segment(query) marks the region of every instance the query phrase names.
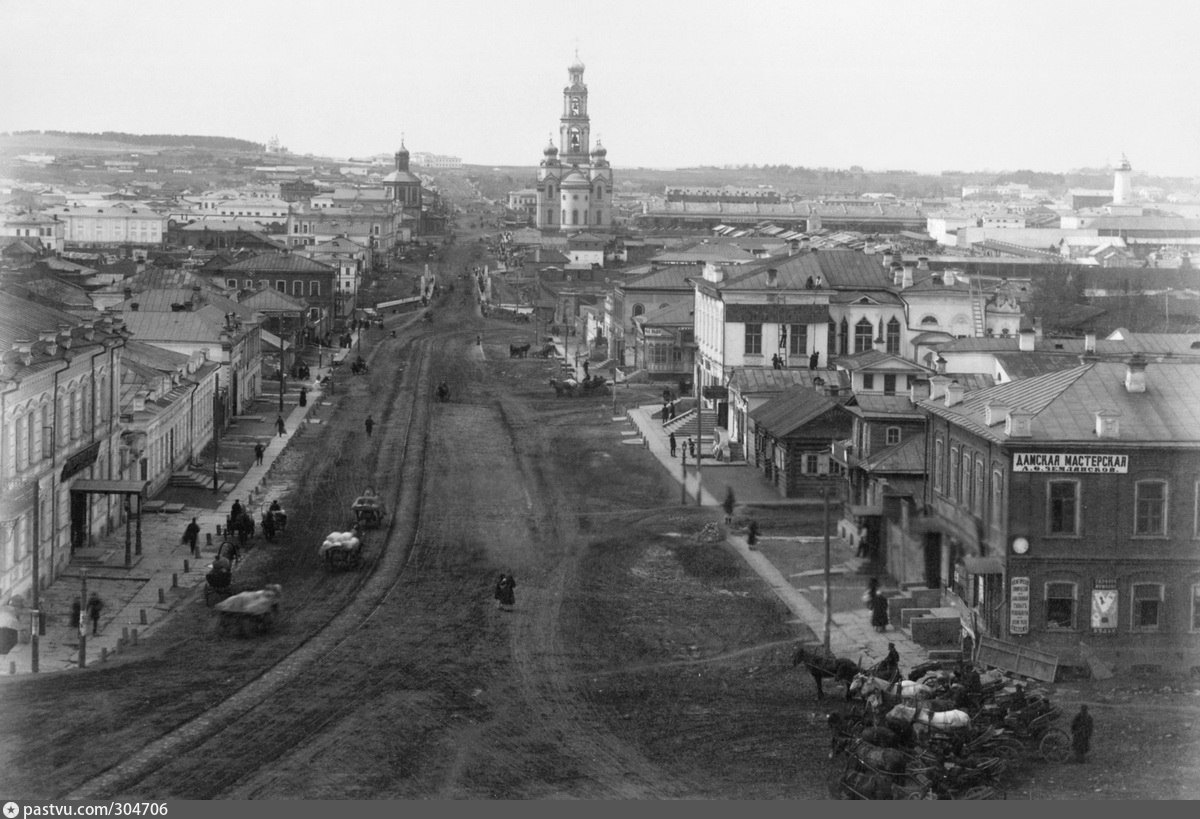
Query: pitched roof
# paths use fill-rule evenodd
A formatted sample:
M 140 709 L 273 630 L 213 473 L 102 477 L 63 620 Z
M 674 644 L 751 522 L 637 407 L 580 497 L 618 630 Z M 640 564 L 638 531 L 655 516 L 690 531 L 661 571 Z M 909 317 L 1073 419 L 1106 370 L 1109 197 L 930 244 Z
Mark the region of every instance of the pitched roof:
M 915 406 L 907 395 L 888 395 L 875 393 L 857 392 L 847 407 L 852 410 L 857 408 L 861 416 L 879 416 L 923 418 L 923 414 L 919 408 Z
M 317 273 L 332 274 L 336 271 L 330 266 L 293 253 L 263 253 L 235 263 L 224 268 L 224 272 L 247 273 Z
M 803 252 L 788 256 L 777 256 L 761 261 L 746 269 L 735 271 L 732 278 L 721 284 L 723 288 L 749 289 L 767 288 L 768 270 L 775 269 L 779 290 L 805 290 L 810 279 L 822 289 L 887 290 L 892 287 L 890 275 L 875 256 L 870 256 L 858 251 L 842 250 L 823 250 L 818 252 Z
M 1113 446 L 1131 442 L 1200 445 L 1200 430 L 1196 407 L 1200 406 L 1200 364 L 1169 366 L 1150 364 L 1145 371 L 1146 391 L 1132 394 L 1125 387 L 1126 364 L 1118 362 L 1094 362 L 1070 369 L 1016 381 L 965 394 L 962 404 L 947 408 L 942 401 L 923 401 L 921 406 L 989 439 L 1012 444 L 1057 442 Z M 989 402 L 1001 403 L 1011 408 L 1021 408 L 1033 414 L 1030 438 L 1011 439 L 1005 435 L 1003 425 L 986 426 L 984 413 Z M 1095 434 L 1095 413 L 1101 410 L 1119 412 L 1120 437 L 1116 439 L 1098 439 Z
M 773 436 L 782 437 L 790 435 L 811 421 L 831 410 L 841 409 L 841 405 L 831 398 L 807 387 L 796 387 L 787 390 L 750 412 L 750 416 Z
M 836 357 L 835 361 L 837 365 L 851 371 L 869 371 L 909 372 L 921 374 L 933 374 L 933 371 L 899 355 L 872 349 L 853 354 Z
M 627 291 L 631 289 L 678 289 L 690 292 L 694 289 L 688 278 L 702 274 L 702 266 L 697 264 L 669 265 L 656 269 L 651 269 L 647 272 L 627 277 L 618 285 Z
M 876 473 L 897 473 L 922 474 L 926 472 L 925 444 L 926 436 L 923 432 L 911 436 L 893 446 L 880 451 L 863 460 L 861 464 L 863 469 Z
M 266 313 L 279 312 L 303 312 L 308 310 L 308 303 L 304 299 L 294 297 L 271 288 L 265 288 L 242 300 L 241 304 L 249 308 Z

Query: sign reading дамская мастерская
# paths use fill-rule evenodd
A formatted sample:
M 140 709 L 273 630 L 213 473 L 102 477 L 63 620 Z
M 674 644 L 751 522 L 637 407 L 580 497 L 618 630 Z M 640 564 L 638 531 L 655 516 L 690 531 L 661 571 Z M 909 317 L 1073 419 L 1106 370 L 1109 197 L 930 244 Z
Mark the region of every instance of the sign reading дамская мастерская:
M 1128 455 L 1112 454 L 1046 453 L 1014 453 L 1013 469 L 1015 472 L 1118 473 L 1126 473 L 1128 468 Z

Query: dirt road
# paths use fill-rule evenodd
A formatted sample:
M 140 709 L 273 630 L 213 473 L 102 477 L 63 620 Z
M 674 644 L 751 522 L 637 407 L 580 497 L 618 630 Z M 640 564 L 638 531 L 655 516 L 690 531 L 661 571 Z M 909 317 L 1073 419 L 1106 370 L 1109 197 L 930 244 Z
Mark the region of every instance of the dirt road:
M 718 511 L 679 506 L 678 489 L 640 447 L 625 446 L 605 398 L 556 398 L 546 385 L 555 363 L 507 357 L 514 325 L 480 321 L 464 281 L 436 306 L 436 321 L 414 323 L 376 341 L 370 375 L 340 380 L 337 406 L 320 435 L 305 436 L 279 465 L 297 480 L 288 532 L 274 544 L 257 545 L 243 565 L 246 583 L 280 582 L 285 590 L 284 616 L 274 633 L 245 639 L 218 636 L 199 599 L 137 650 L 106 667 L 4 682 L 0 758 L 0 792 L 25 797 L 315 798 L 826 798 L 826 706 L 814 697 L 811 680 L 790 668 L 790 645 L 808 635 L 734 555 L 704 533 Z M 1027 771 L 1011 781 L 1014 795 L 1053 797 L 1195 798 L 1196 701 L 1159 693 L 1100 711 L 1094 765 Z M 344 527 L 351 500 L 367 483 L 384 492 L 395 515 L 389 529 L 370 533 L 365 567 L 331 575 L 316 557 L 323 533 Z M 502 570 L 517 578 L 515 610 L 496 609 L 491 587 Z M 1145 753 L 1168 732 L 1184 751 L 1166 760 Z M 452 389 L 449 403 L 434 401 L 432 387 L 444 379 Z M 361 432 L 368 411 L 378 421 L 372 438 Z M 1121 724 L 1125 743 L 1107 742 Z

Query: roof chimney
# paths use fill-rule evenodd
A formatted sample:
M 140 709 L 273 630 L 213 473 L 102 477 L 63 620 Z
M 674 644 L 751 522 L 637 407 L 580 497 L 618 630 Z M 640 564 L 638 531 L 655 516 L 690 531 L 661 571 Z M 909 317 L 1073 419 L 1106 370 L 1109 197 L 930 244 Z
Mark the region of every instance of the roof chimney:
M 929 262 L 928 257 L 924 256 L 919 256 L 917 262 L 917 270 L 929 270 Z
M 1085 334 L 1084 343 L 1084 351 L 1088 354 L 1094 354 L 1096 351 L 1096 343 L 1097 337 L 1095 332 L 1089 332 Z
M 928 381 L 917 381 L 915 380 L 910 383 L 909 390 L 909 395 L 910 403 L 915 404 L 930 397 L 930 385 Z
M 935 360 L 935 369 L 938 374 L 945 374 L 948 361 L 940 353 Z
M 936 400 L 941 398 L 946 394 L 947 386 L 952 380 L 945 375 L 939 374 L 929 378 L 930 389 L 929 400 Z
M 767 278 L 766 282 L 768 287 L 776 288 L 779 286 L 778 279 L 778 270 L 774 268 L 768 268 L 766 272 Z
M 985 408 L 985 424 L 990 427 L 1003 422 L 1006 422 L 1009 414 L 1009 409 L 1008 405 L 996 402 L 989 402 Z
M 1146 374 L 1147 361 L 1145 357 L 1139 353 L 1134 353 L 1128 361 L 1125 380 L 1125 386 L 1128 393 L 1144 393 L 1146 389 Z
M 886 249 L 882 256 L 882 263 L 885 269 L 891 269 L 896 261 L 895 255 L 892 249 Z
M 1027 438 L 1031 437 L 1031 423 L 1033 415 L 1030 411 L 1017 407 L 1015 407 L 1010 410 L 1006 423 L 1005 432 L 1008 437 L 1013 438 Z
M 894 286 L 898 287 L 902 286 L 905 268 L 903 264 L 899 262 L 894 262 L 890 264 L 889 270 L 890 269 Z
M 1019 351 L 1026 352 L 1032 352 L 1035 348 L 1035 342 L 1036 334 L 1034 329 L 1030 327 L 1022 327 L 1019 333 Z
M 1100 438 L 1119 438 L 1119 423 L 1120 413 L 1112 410 L 1100 410 L 1095 413 L 1095 434 Z
M 956 380 L 952 380 L 946 387 L 945 398 L 945 407 L 951 407 L 956 406 L 962 403 L 965 390 L 964 386 Z
M 902 289 L 907 289 L 913 285 L 913 270 L 905 265 L 902 270 L 901 279 L 901 285 Z
M 789 255 L 797 255 L 800 251 L 800 245 L 799 240 L 793 239 L 788 242 L 789 251 Z
M 133 294 L 132 288 L 126 286 L 123 291 L 124 297 L 126 301 L 132 298 Z

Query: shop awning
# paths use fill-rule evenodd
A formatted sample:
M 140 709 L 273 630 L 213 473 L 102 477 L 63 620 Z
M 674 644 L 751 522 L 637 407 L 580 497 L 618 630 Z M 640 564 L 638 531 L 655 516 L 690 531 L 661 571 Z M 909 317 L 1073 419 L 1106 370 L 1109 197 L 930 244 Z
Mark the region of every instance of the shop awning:
M 997 556 L 976 557 L 978 556 L 964 556 L 963 563 L 965 568 L 968 573 L 975 575 L 1004 574 L 1004 569 L 1003 561 Z
M 148 481 L 132 480 L 116 480 L 82 479 L 74 482 L 71 486 L 71 491 L 82 492 L 93 494 L 144 494 L 145 490 L 149 483 Z

